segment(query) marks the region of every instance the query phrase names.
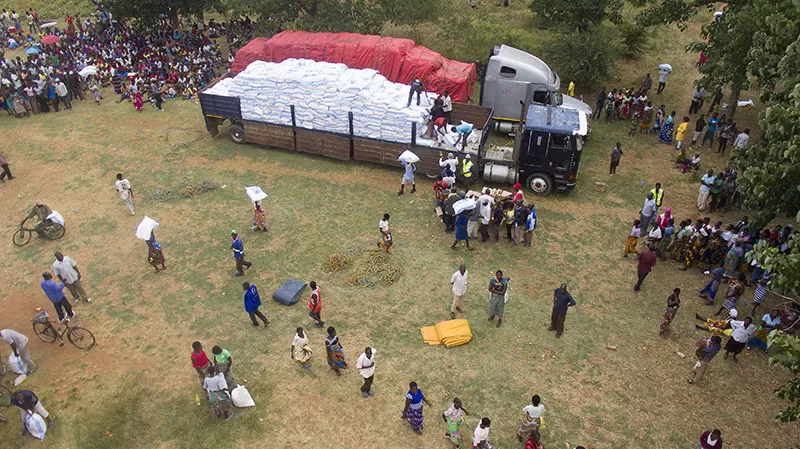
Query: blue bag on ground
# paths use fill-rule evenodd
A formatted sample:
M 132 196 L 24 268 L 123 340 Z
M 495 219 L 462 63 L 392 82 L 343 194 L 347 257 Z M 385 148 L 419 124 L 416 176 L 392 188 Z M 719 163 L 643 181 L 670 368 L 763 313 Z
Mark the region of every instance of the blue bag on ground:
M 299 280 L 293 279 L 289 279 L 283 283 L 279 289 L 274 292 L 273 297 L 274 300 L 284 305 L 292 305 L 296 303 L 306 287 L 305 283 Z

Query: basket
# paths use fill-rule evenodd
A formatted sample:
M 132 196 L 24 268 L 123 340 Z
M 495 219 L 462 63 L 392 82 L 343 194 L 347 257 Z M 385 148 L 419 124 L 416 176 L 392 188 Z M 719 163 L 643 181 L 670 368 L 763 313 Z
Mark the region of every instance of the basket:
M 33 317 L 32 322 L 37 323 L 44 323 L 48 321 L 49 320 L 49 316 L 48 315 L 45 311 L 41 311 Z

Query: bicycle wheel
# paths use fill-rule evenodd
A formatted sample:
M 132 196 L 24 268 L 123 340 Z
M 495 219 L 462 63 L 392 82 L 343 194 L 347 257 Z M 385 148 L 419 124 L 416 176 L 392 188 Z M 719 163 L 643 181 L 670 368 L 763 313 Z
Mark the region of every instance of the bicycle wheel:
M 49 240 L 56 240 L 61 238 L 65 233 L 65 227 L 57 223 L 50 223 L 43 229 L 45 237 Z
M 32 236 L 32 232 L 23 228 L 19 228 L 14 234 L 12 238 L 12 241 L 15 246 L 24 246 L 30 242 Z
M 35 334 L 43 341 L 48 343 L 52 343 L 56 340 L 57 336 L 56 332 L 52 325 L 48 323 L 38 322 L 34 322 L 33 327 Z
M 84 328 L 80 327 L 70 327 L 67 335 L 70 342 L 72 344 L 77 348 L 87 350 L 93 347 L 95 343 L 95 339 L 92 333 L 88 330 Z
M 0 407 L 11 407 L 11 396 L 12 392 L 9 387 L 6 386 L 5 383 L 0 383 Z

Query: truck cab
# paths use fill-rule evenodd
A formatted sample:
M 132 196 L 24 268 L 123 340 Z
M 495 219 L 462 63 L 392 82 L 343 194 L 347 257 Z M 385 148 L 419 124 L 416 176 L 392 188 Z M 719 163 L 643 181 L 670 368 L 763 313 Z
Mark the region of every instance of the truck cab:
M 580 100 L 559 93 L 560 79 L 557 73 L 550 69 L 548 65 L 536 56 L 506 45 L 496 45 L 490 54 L 481 85 L 480 105 L 494 108 L 494 119 L 501 122 L 514 122 L 518 120 L 520 103 L 529 104 L 535 103 L 540 105 L 563 106 L 579 110 L 591 116 L 591 108 Z
M 548 106 L 533 103 L 528 106 L 527 111 L 515 137 L 514 159 L 518 166 L 518 178 L 536 194 L 547 195 L 554 189 L 567 192 L 573 189 L 577 182 L 584 137 L 588 131 L 588 122 L 586 114 L 581 111 L 561 106 Z

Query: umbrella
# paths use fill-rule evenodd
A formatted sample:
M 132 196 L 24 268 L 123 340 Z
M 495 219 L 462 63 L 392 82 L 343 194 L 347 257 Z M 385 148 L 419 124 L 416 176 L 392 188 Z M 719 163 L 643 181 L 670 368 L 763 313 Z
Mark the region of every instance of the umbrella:
M 671 65 L 667 63 L 663 63 L 665 64 L 661 64 L 657 67 L 660 69 L 663 69 L 668 71 L 671 72 L 673 70 Z
M 58 36 L 52 35 L 46 35 L 41 38 L 41 42 L 45 44 L 53 44 L 57 43 L 60 40 Z
M 26 49 L 24 53 L 24 54 L 29 55 L 34 55 L 39 53 L 40 52 L 38 48 L 34 47 L 29 47 L 31 48 Z
M 120 77 L 132 77 L 137 75 L 137 72 L 124 72 L 119 74 Z
M 83 77 L 86 77 L 90 75 L 96 75 L 97 73 L 97 69 L 94 65 L 90 65 L 81 69 L 78 74 Z
M 46 28 L 53 27 L 57 25 L 57 22 L 53 21 L 49 22 L 47 22 L 45 23 L 40 25 L 40 28 Z

